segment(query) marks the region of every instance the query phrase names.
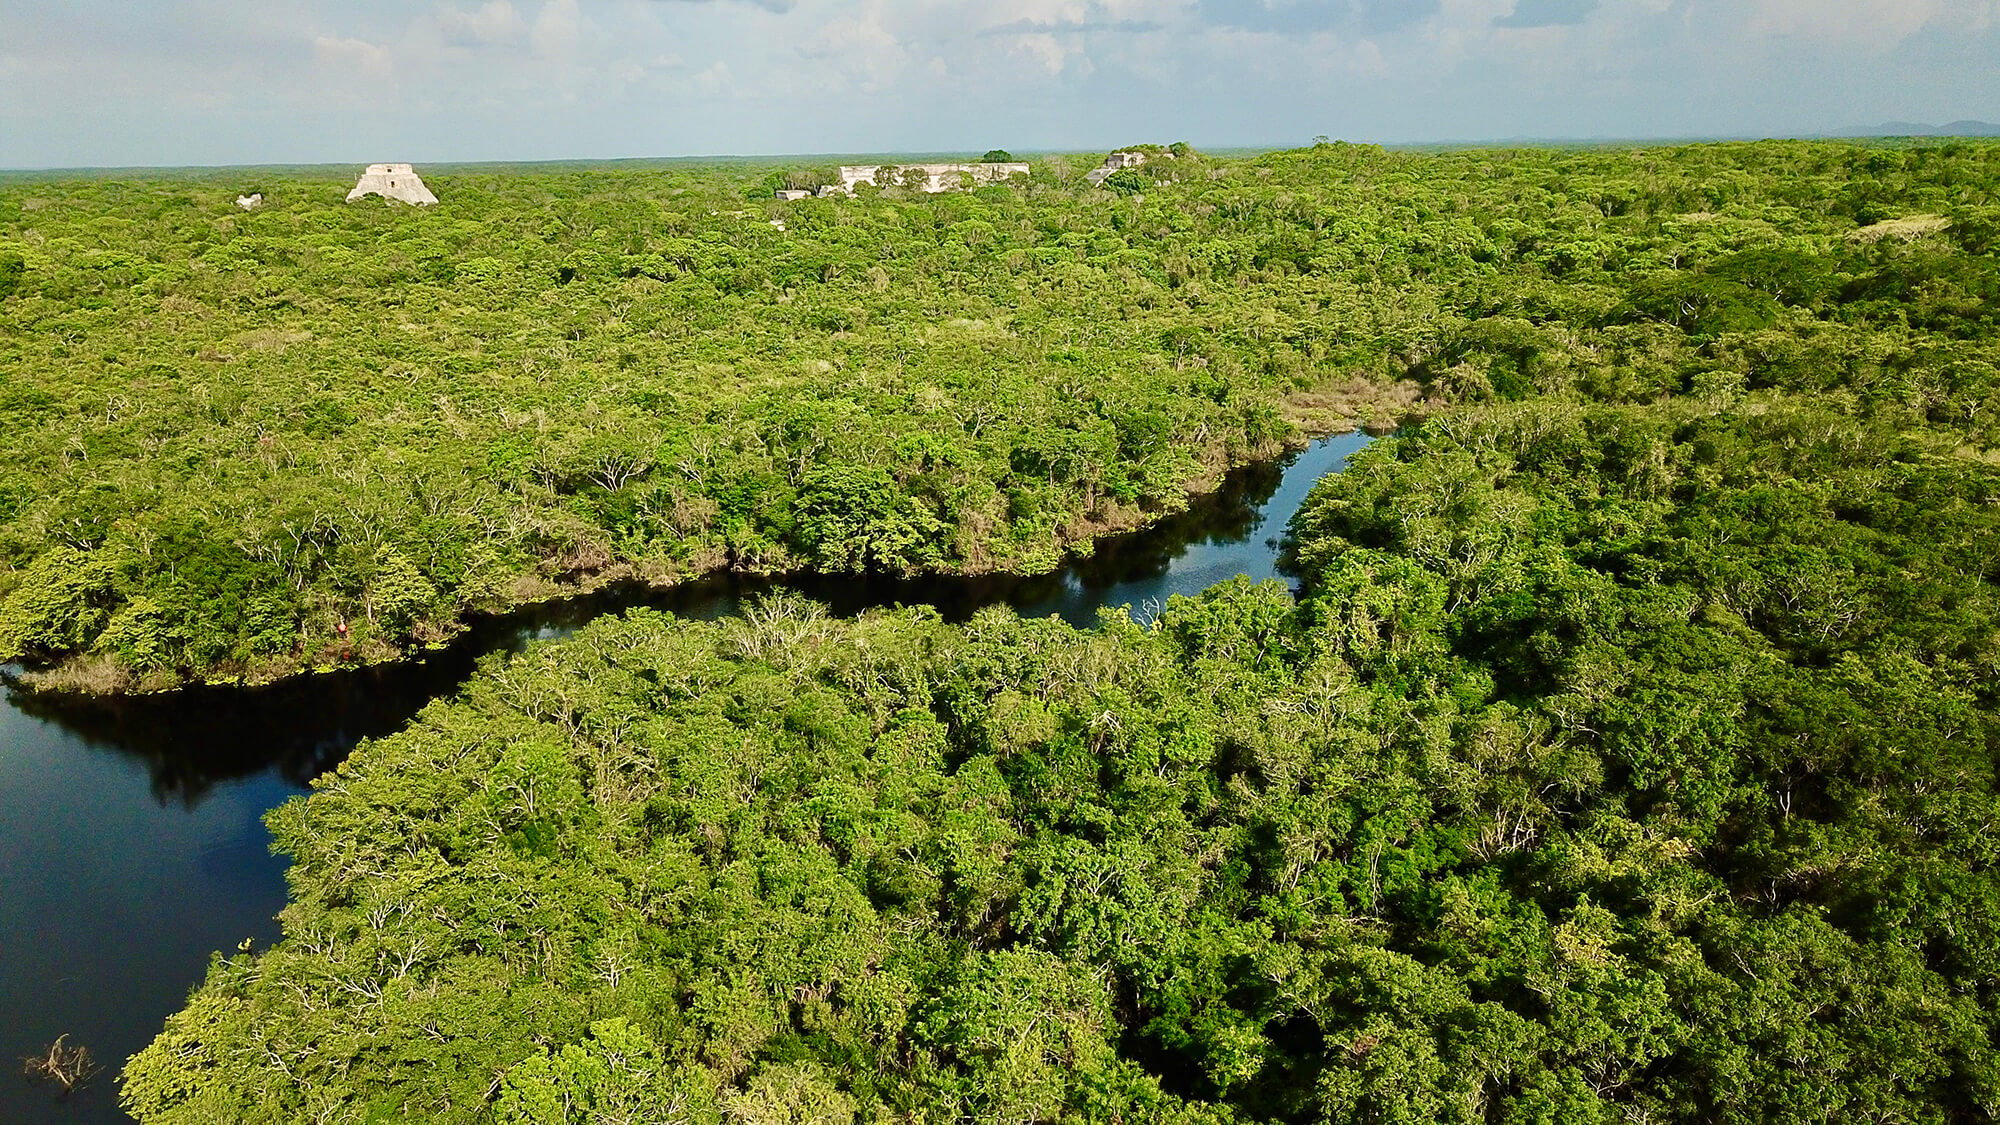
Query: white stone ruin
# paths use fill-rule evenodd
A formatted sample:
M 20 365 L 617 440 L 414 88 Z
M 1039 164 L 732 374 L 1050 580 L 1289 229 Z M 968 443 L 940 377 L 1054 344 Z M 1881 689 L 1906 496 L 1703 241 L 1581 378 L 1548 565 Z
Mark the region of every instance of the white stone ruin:
M 370 164 L 346 198 L 351 203 L 368 196 L 375 195 L 415 205 L 429 205 L 438 203 L 438 199 L 426 186 L 409 163 L 395 164 Z
M 857 186 L 864 183 L 886 186 L 890 183 L 902 184 L 907 178 L 919 192 L 932 193 L 956 190 L 968 181 L 974 186 L 1006 181 L 1013 176 L 1029 176 L 1032 170 L 1026 162 L 983 163 L 933 163 L 840 167 L 841 191 L 851 195 Z
M 1094 186 L 1100 186 L 1109 176 L 1122 169 L 1139 167 L 1146 163 L 1148 158 L 1146 153 L 1138 151 L 1120 151 L 1111 153 L 1099 167 L 1086 174 L 1086 180 Z
M 253 193 L 240 196 L 236 199 L 236 205 L 240 208 L 247 211 L 261 207 L 264 201 L 262 193 Z

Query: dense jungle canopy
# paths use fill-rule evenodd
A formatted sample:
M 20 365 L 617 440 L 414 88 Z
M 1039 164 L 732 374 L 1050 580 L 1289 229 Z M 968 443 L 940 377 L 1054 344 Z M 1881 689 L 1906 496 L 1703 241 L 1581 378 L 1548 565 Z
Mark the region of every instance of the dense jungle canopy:
M 1976 1122 L 2000 1117 L 2000 335 L 2000 144 L 1945 142 L 1420 153 L 1332 144 L 1237 160 L 1165 155 L 1101 190 L 1080 183 L 1092 161 L 1039 161 L 1028 181 L 961 194 L 768 202 L 785 175 L 751 167 L 426 173 L 442 206 L 341 208 L 331 179 L 10 182 L 0 189 L 0 424 L 23 452 L 0 467 L 7 651 L 69 659 L 72 678 L 143 684 L 187 674 L 266 675 L 338 658 L 343 621 L 358 659 L 445 635 L 459 615 L 620 569 L 661 578 L 719 565 L 885 570 L 1048 566 L 1064 544 L 1177 503 L 1190 483 L 1344 416 L 1411 419 L 1319 487 L 1290 529 L 1300 593 L 1240 581 L 1090 630 L 988 610 L 962 626 L 915 608 L 842 621 L 790 598 L 711 624 L 638 611 L 484 667 L 466 690 L 356 754 L 271 818 L 293 870 L 281 944 L 226 957 L 127 1071 L 121 1094 L 140 1121 L 505 1122 Z M 268 210 L 230 214 L 239 186 L 262 187 Z
M 1338 144 L 1233 161 L 1162 149 L 1121 188 L 1088 188 L 1088 158 L 1041 160 L 1027 181 L 935 196 L 865 189 L 861 198 L 775 202 L 770 189 L 814 173 L 752 165 L 429 170 L 439 207 L 341 203 L 351 173 L 270 171 L 0 182 L 0 628 L 0 654 L 66 663 L 54 683 L 105 689 L 166 685 L 188 676 L 259 680 L 346 660 L 387 658 L 448 636 L 468 610 L 499 608 L 619 574 L 663 580 L 711 569 L 1047 570 L 1066 546 L 1172 506 L 1224 464 L 1271 453 L 1298 430 L 1436 405 L 1543 396 L 1624 403 L 1790 394 L 1830 397 L 1844 414 L 1985 448 L 1994 434 L 1995 145 L 1762 144 L 1640 150 L 1401 153 Z M 234 197 L 254 187 L 267 203 L 243 212 Z
M 69 661 L 59 685 L 104 688 L 167 685 L 188 676 L 259 680 L 349 660 L 389 657 L 449 636 L 468 609 L 495 609 L 617 575 L 662 581 L 714 569 L 1047 570 L 1088 535 L 1173 507 L 1228 464 L 1275 453 L 1291 433 L 1286 397 L 1329 384 L 1372 400 L 1391 365 L 1336 336 L 1351 321 L 1357 341 L 1385 339 L 1385 322 L 1416 323 L 1385 285 L 1366 292 L 1333 271 L 1301 286 L 1301 262 L 1271 260 L 1265 232 L 1218 240 L 1243 218 L 1191 200 L 1167 209 L 1088 187 L 1081 158 L 1069 179 L 1050 163 L 1026 183 L 936 196 L 867 187 L 864 198 L 777 203 L 770 189 L 805 174 L 745 166 L 428 173 L 444 203 L 422 210 L 375 199 L 344 205 L 345 178 L 280 172 L 147 180 L 21 180 L 0 187 L 0 425 L 13 453 L 0 468 L 0 655 Z M 1210 181 L 1211 163 L 1163 156 L 1159 175 L 1239 185 L 1245 205 L 1262 178 L 1249 169 Z M 267 202 L 247 213 L 234 200 L 250 186 Z
M 357 755 L 271 819 L 295 866 L 280 946 L 226 959 L 128 1072 L 124 1095 L 143 1122 L 254 1120 L 534 1122 L 1169 1121 L 1203 1122 L 1980 1122 L 2000 1111 L 2000 797 L 1995 784 L 2000 471 L 1962 466 L 1813 407 L 1764 412 L 1526 404 L 1497 408 L 1369 451 L 1321 487 L 1295 526 L 1307 596 L 1240 581 L 1171 605 L 1148 626 L 1113 612 L 1092 632 L 994 609 L 959 627 L 914 609 L 837 622 L 809 603 L 775 600 L 738 619 L 702 625 L 642 610 L 484 670 L 465 694 Z

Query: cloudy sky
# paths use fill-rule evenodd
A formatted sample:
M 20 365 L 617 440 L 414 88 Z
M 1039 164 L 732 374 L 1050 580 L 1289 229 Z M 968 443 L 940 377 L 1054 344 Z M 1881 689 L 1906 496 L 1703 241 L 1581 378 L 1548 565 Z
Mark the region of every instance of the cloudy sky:
M 1185 140 L 1204 146 L 1301 144 L 1318 135 L 1389 143 L 1460 139 L 1802 134 L 1887 121 L 2000 120 L 2000 0 L 984 0 L 3 0 L 0 4 L 0 167 L 527 159 L 714 154 L 1099 149 L 1126 142 Z

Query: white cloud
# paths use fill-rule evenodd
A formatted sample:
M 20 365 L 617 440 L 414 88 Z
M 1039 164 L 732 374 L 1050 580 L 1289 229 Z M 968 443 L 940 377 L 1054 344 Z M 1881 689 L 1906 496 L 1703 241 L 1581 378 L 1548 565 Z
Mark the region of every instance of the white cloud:
M 1164 25 L 1154 21 L 1130 19 L 1093 21 L 1087 20 L 1055 21 L 1022 18 L 1013 22 L 988 26 L 977 32 L 981 37 L 1040 33 L 1074 35 L 1111 33 L 1132 34 L 1160 31 Z
M 530 36 L 530 44 L 535 54 L 540 58 L 567 61 L 576 55 L 584 34 L 585 20 L 577 0 L 547 0 L 533 26 Z
M 392 55 L 387 47 L 360 39 L 318 35 L 313 40 L 314 55 L 323 65 L 345 73 L 379 79 L 388 77 L 394 70 Z
M 1038 32 L 1019 36 L 1010 47 L 1014 53 L 1027 56 L 1045 74 L 1057 75 L 1072 69 L 1081 75 L 1087 75 L 1093 68 L 1082 44 L 1067 36 L 1060 38 L 1054 33 Z
M 446 4 L 435 14 L 435 22 L 442 41 L 449 45 L 468 46 L 493 46 L 517 43 L 527 34 L 528 26 L 509 0 L 493 0 L 477 8 L 463 9 Z
M 810 64 L 818 81 L 836 89 L 851 89 L 868 94 L 880 93 L 894 87 L 913 61 L 898 29 L 892 29 L 889 5 L 878 2 L 869 4 L 858 15 L 827 21 L 811 39 L 811 44 L 796 50 L 797 56 Z
M 732 0 L 734 2 L 743 4 L 777 14 L 782 14 L 793 10 L 797 5 L 797 0 Z M 695 4 L 717 3 L 719 0 L 665 0 L 670 3 Z
M 1756 35 L 1805 38 L 1887 50 L 1932 26 L 1962 31 L 1983 31 L 1993 26 L 2000 15 L 2000 4 L 1990 0 L 1752 0 L 1748 8 L 1747 30 Z
M 718 99 L 733 95 L 736 91 L 736 83 L 730 68 L 726 62 L 719 60 L 693 77 L 694 88 L 705 98 Z

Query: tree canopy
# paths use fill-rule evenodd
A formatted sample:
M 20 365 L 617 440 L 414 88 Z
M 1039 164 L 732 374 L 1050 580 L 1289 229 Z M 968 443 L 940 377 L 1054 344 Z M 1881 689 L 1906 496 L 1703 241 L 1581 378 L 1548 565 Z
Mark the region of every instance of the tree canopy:
M 485 665 L 463 692 L 355 754 L 269 820 L 293 867 L 281 943 L 225 958 L 124 1074 L 123 1099 L 140 1121 L 734 1122 L 920 1120 L 1275 1122 L 1966 1122 L 2000 1117 L 2000 716 L 1999 145 L 1794 143 L 1423 153 L 1331 144 L 1255 157 L 1149 159 L 1131 193 L 1086 190 L 1087 161 L 1045 160 L 1026 183 L 924 197 L 902 186 L 742 210 L 768 168 L 438 174 L 439 208 L 322 205 L 314 179 L 269 177 L 266 210 L 230 214 L 207 180 L 11 182 L 0 193 L 0 254 L 20 258 L 0 337 L 0 414 L 22 453 L 0 468 L 0 630 L 7 649 L 173 673 L 310 664 L 343 626 L 382 652 L 444 634 L 459 614 L 618 571 L 665 577 L 715 566 L 883 569 L 1038 567 L 1112 515 L 1164 509 L 1215 467 L 1369 411 L 1407 423 L 1316 488 L 1287 533 L 1300 593 L 1240 580 L 1087 630 L 992 609 L 959 626 L 917 607 L 843 621 L 788 597 L 706 624 L 640 610 Z
M 141 1120 L 417 1117 L 440 1121 L 984 1120 L 1801 1122 L 1867 1116 L 1944 1123 L 2000 1112 L 2000 881 L 1994 866 L 2000 601 L 1992 584 L 2000 475 L 1806 407 L 1769 412 L 1528 405 L 1469 411 L 1369 450 L 1317 490 L 1292 529 L 1306 597 L 1240 580 L 1171 604 L 1149 627 L 1113 611 L 1091 632 L 989 610 L 962 628 L 915 610 L 835 622 L 810 603 L 778 599 L 713 625 L 636 612 L 486 669 L 465 695 L 357 754 L 271 821 L 294 866 L 284 942 L 267 953 L 219 960 L 192 1003 L 128 1069 L 124 1095 Z
M 236 176 L 74 180 L 20 177 L 0 184 L 0 423 L 15 454 L 0 466 L 0 654 L 69 662 L 55 682 L 157 687 L 190 676 L 259 680 L 348 659 L 385 659 L 449 637 L 466 615 L 627 575 L 661 582 L 714 569 L 1040 570 L 1093 530 L 1169 509 L 1223 465 L 1270 453 L 1305 429 L 1453 404 L 1540 397 L 1619 404 L 1760 394 L 1835 396 L 1844 415 L 1995 444 L 1995 144 L 1764 143 L 1656 149 L 1398 152 L 1334 143 L 1239 160 L 1165 149 L 1132 174 L 1129 194 L 1088 190 L 1085 159 L 1048 158 L 1025 183 L 926 196 L 895 185 L 859 197 L 744 204 L 745 189 L 824 174 L 756 164 L 432 172 L 445 202 L 426 209 L 338 202 L 345 185 L 313 173 L 259 172 L 265 208 L 235 208 Z M 886 479 L 887 508 L 830 514 L 819 481 Z M 866 551 L 834 544 L 814 528 L 861 525 L 894 513 Z M 882 504 L 874 488 L 839 495 Z

